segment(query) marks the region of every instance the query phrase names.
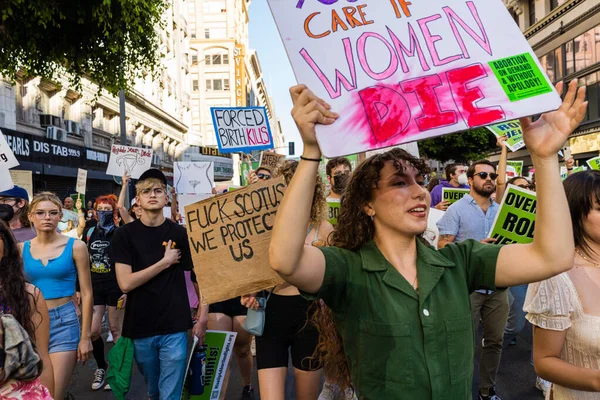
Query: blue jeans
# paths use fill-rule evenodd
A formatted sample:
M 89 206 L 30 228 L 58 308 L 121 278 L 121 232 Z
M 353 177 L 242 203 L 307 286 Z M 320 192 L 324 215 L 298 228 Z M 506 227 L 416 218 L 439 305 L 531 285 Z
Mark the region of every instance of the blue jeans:
M 151 400 L 167 400 L 180 399 L 182 394 L 182 389 L 186 367 L 187 337 L 186 331 L 172 334 L 155 336 L 133 340 L 134 346 L 134 354 L 137 365 L 145 380 L 148 390 L 148 395 Z
M 524 328 L 526 320 L 526 314 L 523 310 L 524 303 L 528 287 L 526 283 L 525 285 L 514 286 L 510 288 L 509 296 L 510 308 L 509 315 L 504 334 L 505 342 L 508 343 L 518 335 Z

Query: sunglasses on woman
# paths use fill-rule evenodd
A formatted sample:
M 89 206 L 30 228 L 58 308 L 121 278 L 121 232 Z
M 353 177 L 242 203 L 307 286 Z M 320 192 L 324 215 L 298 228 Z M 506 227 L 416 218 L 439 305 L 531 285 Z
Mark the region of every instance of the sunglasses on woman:
M 498 175 L 497 173 L 493 173 L 481 172 L 479 173 L 473 174 L 478 176 L 482 179 L 485 180 L 488 178 L 488 174 L 492 181 L 494 181 L 497 179 Z
M 257 175 L 259 179 L 264 180 L 269 180 L 271 179 L 271 175 L 269 175 L 262 173 L 258 173 Z

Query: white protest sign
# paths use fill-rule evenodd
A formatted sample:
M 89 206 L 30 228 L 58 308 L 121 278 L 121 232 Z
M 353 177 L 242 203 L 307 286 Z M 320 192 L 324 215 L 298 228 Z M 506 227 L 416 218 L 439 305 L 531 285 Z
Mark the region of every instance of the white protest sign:
M 246 152 L 270 149 L 274 148 L 273 140 L 267 114 L 265 107 L 211 107 L 211 113 L 219 149 L 220 153 Z
M 0 169 L 3 169 L 7 170 L 14 167 L 20 165 L 16 158 L 7 142 L 5 136 L 0 132 Z
M 505 146 L 513 152 L 514 152 L 526 146 L 523 139 L 523 132 L 521 124 L 518 120 L 508 121 L 499 124 L 495 124 L 485 127 L 492 132 L 497 138 L 504 135 L 507 139 L 504 143 Z
M 32 171 L 18 170 L 13 169 L 9 171 L 12 179 L 13 184 L 17 186 L 21 187 L 27 191 L 29 199 L 30 201 L 33 197 L 33 188 L 32 175 Z
M 324 154 L 330 158 L 415 141 L 536 114 L 558 108 L 561 101 L 524 36 L 501 0 L 482 0 L 372 1 L 367 4 L 345 1 L 319 0 L 268 0 L 298 82 L 305 84 L 318 96 L 327 102 L 341 116 L 331 125 L 317 125 L 317 138 Z
M 85 195 L 86 190 L 87 174 L 87 170 L 81 169 L 79 167 L 78 171 L 76 187 L 76 191 L 77 193 Z
M 212 193 L 210 194 L 184 195 L 178 195 L 177 198 L 178 211 L 183 221 L 183 225 L 185 225 L 185 207 L 191 204 L 193 204 L 214 196 Z
M 174 185 L 178 194 L 193 194 L 212 193 L 212 189 L 214 184 L 214 162 L 175 162 L 174 171 Z
M 108 175 L 120 176 L 127 175 L 134 179 L 138 179 L 142 173 L 151 168 L 153 150 L 113 144 L 106 173 Z
M 7 190 L 12 189 L 14 185 L 11 176 L 10 172 L 8 169 L 0 168 L 0 191 L 4 191 Z

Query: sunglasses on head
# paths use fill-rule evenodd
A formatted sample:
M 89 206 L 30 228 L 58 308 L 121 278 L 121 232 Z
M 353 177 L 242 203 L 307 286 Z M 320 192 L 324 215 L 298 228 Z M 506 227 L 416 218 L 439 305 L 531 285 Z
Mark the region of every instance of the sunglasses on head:
M 271 176 L 263 173 L 258 173 L 257 175 L 259 179 L 264 180 L 270 180 L 271 178 Z
M 485 180 L 488 178 L 488 174 L 492 181 L 494 181 L 497 179 L 498 175 L 497 173 L 493 173 L 481 172 L 479 173 L 473 174 L 478 176 L 482 179 Z

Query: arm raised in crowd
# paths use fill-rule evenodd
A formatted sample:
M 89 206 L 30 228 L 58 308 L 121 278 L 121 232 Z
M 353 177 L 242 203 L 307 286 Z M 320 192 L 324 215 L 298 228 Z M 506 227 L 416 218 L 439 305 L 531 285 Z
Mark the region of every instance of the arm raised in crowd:
M 501 153 L 497 170 L 498 176 L 496 183 L 496 201 L 499 205 L 501 203 L 505 192 L 507 187 L 506 175 L 507 165 L 508 148 L 504 143 L 508 139 L 504 136 L 502 136 L 497 139 L 497 145 L 501 147 Z
M 125 174 L 122 178 L 122 185 L 118 200 L 118 210 L 122 220 L 124 224 L 127 224 L 133 222 L 133 219 L 129 213 L 125 206 L 125 201 L 126 195 L 131 177 Z
M 290 92 L 294 105 L 292 113 L 304 143 L 303 157 L 317 161 L 301 160 L 284 196 L 276 216 L 270 248 L 270 259 L 271 267 L 289 283 L 306 292 L 311 293 L 317 293 L 322 286 L 325 270 L 325 257 L 317 247 L 305 245 L 306 232 L 309 222 L 314 190 L 315 181 L 321 156 L 321 152 L 316 140 L 315 127 L 316 123 L 330 125 L 337 119 L 338 115 L 330 111 L 330 106 L 316 96 L 304 85 L 298 85 L 291 88 Z
M 587 105 L 585 101 L 585 86 L 577 90 L 577 79 L 570 83 L 568 91 L 559 110 L 545 114 L 535 122 L 527 118 L 521 118 L 524 139 L 532 158 L 536 172 L 537 192 L 537 213 L 533 243 L 522 245 L 509 245 L 502 248 L 499 254 L 496 270 L 496 287 L 508 287 L 530 282 L 540 281 L 568 270 L 572 267 L 574 247 L 572 227 L 569 209 L 559 172 L 557 154 L 569 136 L 579 125 L 585 116 Z M 557 92 L 562 93 L 563 83 L 558 83 Z M 528 266 L 523 269 L 523 262 Z

